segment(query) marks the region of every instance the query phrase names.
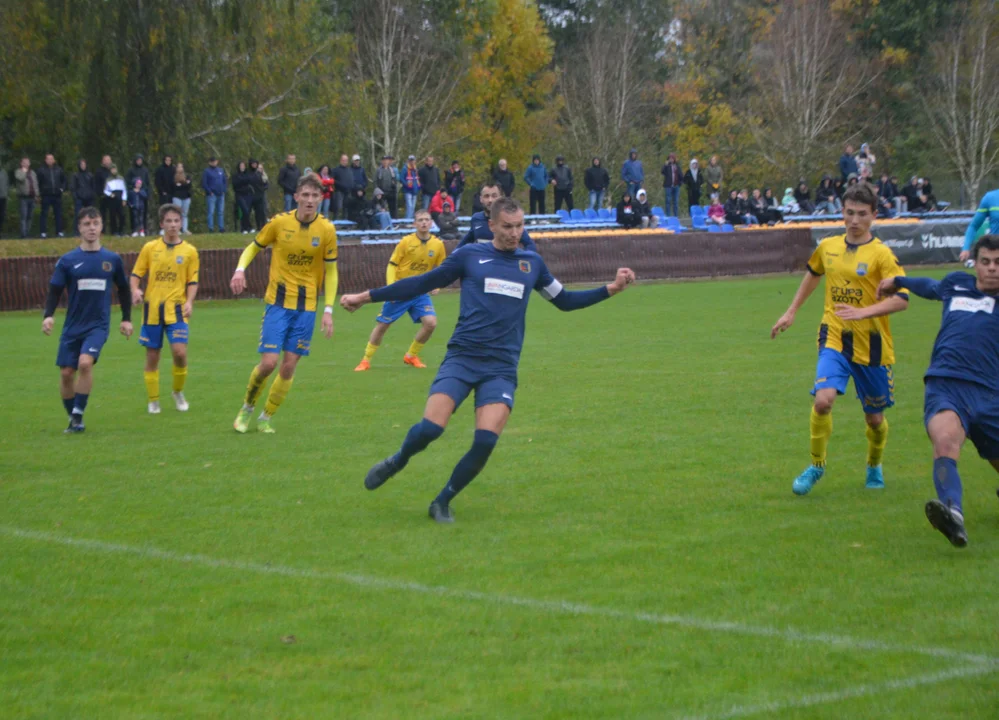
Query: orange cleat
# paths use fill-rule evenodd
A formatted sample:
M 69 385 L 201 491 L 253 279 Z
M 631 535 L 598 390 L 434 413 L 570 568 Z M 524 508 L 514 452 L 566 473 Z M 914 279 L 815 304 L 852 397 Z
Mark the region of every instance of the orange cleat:
M 411 355 L 407 352 L 404 356 L 404 363 L 420 369 L 425 369 L 427 366 L 420 360 L 418 356 Z
M 354 368 L 355 372 L 359 372 L 366 371 L 370 369 L 370 363 L 366 357 Z

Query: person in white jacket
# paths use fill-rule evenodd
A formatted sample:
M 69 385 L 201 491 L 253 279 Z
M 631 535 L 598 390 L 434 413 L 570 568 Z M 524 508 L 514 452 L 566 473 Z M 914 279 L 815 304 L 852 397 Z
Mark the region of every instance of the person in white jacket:
M 104 195 L 109 198 L 109 235 L 121 236 L 124 232 L 124 209 L 127 204 L 127 188 L 123 178 L 119 175 L 116 165 L 112 164 L 109 169 L 110 174 L 105 184 Z

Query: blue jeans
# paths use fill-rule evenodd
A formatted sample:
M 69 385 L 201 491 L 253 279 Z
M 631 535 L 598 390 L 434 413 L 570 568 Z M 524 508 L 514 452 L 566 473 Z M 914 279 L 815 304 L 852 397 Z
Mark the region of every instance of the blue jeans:
M 182 232 L 185 233 L 189 232 L 189 211 L 191 202 L 191 198 L 187 198 L 183 199 L 174 197 L 171 202 L 181 208 L 182 212 Z
M 602 207 L 602 202 L 604 191 L 602 190 L 595 191 L 591 190 L 589 193 L 589 209 L 598 210 Z
M 424 194 L 422 196 L 422 209 L 428 209 L 433 196 Z
M 388 212 L 379 212 L 375 214 L 374 218 L 378 229 L 383 230 L 391 229 L 392 219 Z
M 216 226 L 219 232 L 224 232 L 224 221 L 225 199 L 225 195 L 206 195 L 207 207 L 207 212 L 208 228 L 209 232 L 215 231 Z
M 679 202 L 680 186 L 665 187 L 665 207 L 664 209 L 667 216 L 672 217 L 678 217 L 679 213 Z
M 404 192 L 405 202 L 405 219 L 413 219 L 416 208 L 417 195 Z
M 297 209 L 297 204 L 294 199 L 294 195 L 286 193 L 284 195 L 284 211 L 287 212 L 294 209 Z
M 636 198 L 638 190 L 642 188 L 642 183 L 636 183 L 628 182 L 628 191 L 634 201 L 635 197 Z
M 320 202 L 319 212 L 326 217 L 329 218 L 329 210 L 331 202 L 331 198 L 325 198 Z

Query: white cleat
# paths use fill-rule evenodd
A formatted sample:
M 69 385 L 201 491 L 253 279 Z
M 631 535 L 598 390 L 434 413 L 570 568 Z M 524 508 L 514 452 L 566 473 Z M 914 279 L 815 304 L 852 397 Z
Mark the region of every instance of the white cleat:
M 189 405 L 184 396 L 183 392 L 173 392 L 172 395 L 177 410 L 181 412 L 185 412 L 189 410 Z
M 160 414 L 161 410 L 160 406 L 159 401 L 148 402 L 148 414 Z

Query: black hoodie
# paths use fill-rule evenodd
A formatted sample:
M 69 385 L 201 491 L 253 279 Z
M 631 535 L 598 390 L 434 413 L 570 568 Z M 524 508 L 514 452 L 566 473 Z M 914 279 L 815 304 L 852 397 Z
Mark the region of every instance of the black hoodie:
M 126 173 L 124 178 L 126 186 L 130 191 L 134 188 L 136 179 L 142 180 L 142 186 L 148 190 L 150 186 L 148 169 L 145 165 L 143 155 L 139 154 L 135 158 L 132 165 Z M 144 161 L 140 167 L 137 163 L 140 159 Z
M 606 169 L 601 165 L 597 165 L 594 161 L 584 174 L 584 184 L 587 190 L 597 192 L 606 190 L 609 186 L 609 175 Z
M 78 170 L 72 177 L 70 183 L 70 190 L 75 200 L 80 202 L 84 206 L 92 205 L 95 201 L 96 197 L 96 191 L 94 175 L 87 170 L 80 169 L 78 164 Z

